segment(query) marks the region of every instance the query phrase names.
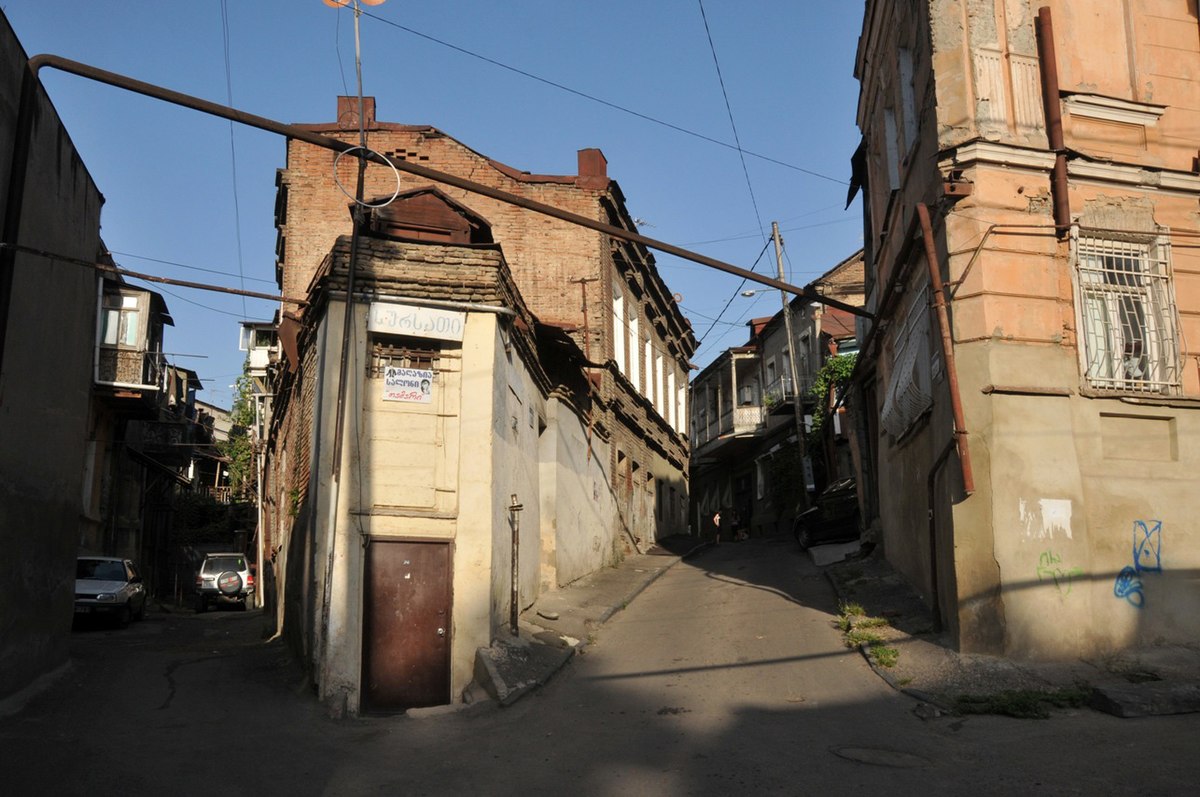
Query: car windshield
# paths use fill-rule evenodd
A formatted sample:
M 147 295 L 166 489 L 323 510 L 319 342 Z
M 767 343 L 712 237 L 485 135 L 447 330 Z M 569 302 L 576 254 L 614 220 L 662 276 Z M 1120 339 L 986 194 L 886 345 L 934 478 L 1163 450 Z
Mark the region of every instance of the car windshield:
M 76 579 L 115 581 L 124 581 L 126 576 L 123 563 L 114 561 L 92 560 L 80 559 L 77 563 Z
M 239 556 L 220 556 L 218 557 L 211 557 L 205 561 L 204 569 L 208 572 L 212 572 L 230 570 L 240 571 L 245 569 L 244 558 Z

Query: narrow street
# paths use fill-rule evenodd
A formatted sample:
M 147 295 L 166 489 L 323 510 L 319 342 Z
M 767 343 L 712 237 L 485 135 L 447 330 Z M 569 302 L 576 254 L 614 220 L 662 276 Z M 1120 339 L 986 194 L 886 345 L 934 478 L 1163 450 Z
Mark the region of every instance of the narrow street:
M 11 793 L 102 795 L 154 794 L 542 794 L 621 795 L 875 793 L 1072 794 L 1185 794 L 1200 774 L 1194 752 L 1198 715 L 1122 720 L 1085 710 L 1059 713 L 1046 722 L 989 717 L 919 719 L 915 702 L 887 687 L 856 652 L 845 649 L 832 622 L 836 602 L 827 580 L 788 540 L 721 545 L 672 568 L 598 632 L 584 655 L 576 657 L 548 686 L 504 710 L 487 703 L 452 712 L 336 722 L 326 718 L 279 646 L 261 641 L 261 619 L 256 613 L 154 614 L 126 629 L 86 629 L 72 634 L 74 667 L 57 685 L 0 725 L 0 778 Z

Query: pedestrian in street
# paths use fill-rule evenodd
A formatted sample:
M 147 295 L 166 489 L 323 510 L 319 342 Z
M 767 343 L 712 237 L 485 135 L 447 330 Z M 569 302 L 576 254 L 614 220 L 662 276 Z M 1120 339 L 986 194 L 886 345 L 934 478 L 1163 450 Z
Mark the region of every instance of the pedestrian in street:
M 714 540 L 714 544 L 720 544 L 720 533 L 721 513 L 719 509 L 713 516 L 712 519 L 715 529 Z

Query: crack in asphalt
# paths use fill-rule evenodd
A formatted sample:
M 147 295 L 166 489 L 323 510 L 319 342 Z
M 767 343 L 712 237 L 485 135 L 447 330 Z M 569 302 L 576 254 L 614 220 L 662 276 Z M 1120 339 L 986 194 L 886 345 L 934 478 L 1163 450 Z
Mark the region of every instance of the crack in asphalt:
M 181 667 L 210 660 L 214 657 L 209 656 L 187 660 L 171 662 L 166 668 L 164 675 L 168 684 L 168 693 L 163 703 L 156 710 L 163 710 L 168 709 L 176 694 L 177 686 L 174 676 L 176 671 Z

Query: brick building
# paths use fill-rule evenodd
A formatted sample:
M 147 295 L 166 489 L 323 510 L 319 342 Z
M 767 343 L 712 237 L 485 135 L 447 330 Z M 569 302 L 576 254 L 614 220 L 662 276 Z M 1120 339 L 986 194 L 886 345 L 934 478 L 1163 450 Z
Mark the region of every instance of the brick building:
M 519 290 L 535 316 L 566 331 L 593 364 L 590 373 L 596 394 L 590 419 L 591 434 L 611 444 L 608 489 L 619 507 L 618 534 L 628 549 L 644 549 L 663 536 L 687 531 L 687 392 L 689 360 L 696 346 L 694 334 L 657 272 L 652 254 L 642 245 L 613 240 L 602 234 L 449 186 L 437 185 L 439 192 L 489 222 L 496 243 L 501 244 Z M 618 184 L 607 176 L 607 161 L 598 149 L 579 151 L 579 175 L 539 175 L 517 170 L 478 153 L 433 127 L 377 122 L 374 98 L 363 98 L 363 122 L 371 149 L 633 231 L 634 226 Z M 318 267 L 337 236 L 351 232 L 350 197 L 354 189 L 357 167 L 354 157 L 341 157 L 334 180 L 335 153 L 304 142 L 289 140 L 286 167 L 277 174 L 277 279 L 284 295 L 303 298 Z M 429 181 L 373 163 L 367 168 L 364 196 L 381 201 L 399 192 L 430 187 Z M 358 97 L 339 97 L 337 122 L 300 126 L 350 143 L 358 140 Z

